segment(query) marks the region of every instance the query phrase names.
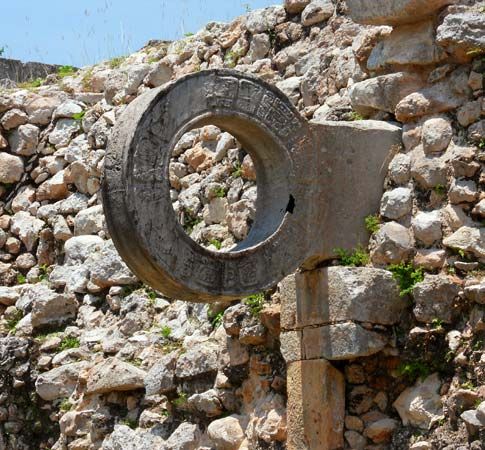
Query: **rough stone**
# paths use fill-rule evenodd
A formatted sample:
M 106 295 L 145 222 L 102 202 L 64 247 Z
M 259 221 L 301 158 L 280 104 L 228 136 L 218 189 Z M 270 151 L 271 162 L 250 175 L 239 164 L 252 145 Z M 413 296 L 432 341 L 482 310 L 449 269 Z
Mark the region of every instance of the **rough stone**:
M 245 438 L 244 429 L 244 417 L 236 415 L 232 415 L 230 416 L 213 421 L 208 425 L 207 432 L 209 437 L 215 446 L 216 450 L 238 450 Z
M 315 359 L 324 358 L 328 360 L 340 360 L 368 356 L 376 353 L 383 349 L 388 340 L 385 336 L 379 334 L 365 329 L 357 324 L 348 322 L 332 325 L 328 325 L 316 328 L 305 328 L 303 332 L 302 345 L 304 354 L 306 359 Z
M 43 373 L 38 376 L 35 383 L 36 392 L 44 401 L 50 401 L 62 398 L 67 398 L 72 394 L 76 387 L 80 373 L 88 367 L 89 367 L 89 363 L 85 362 L 74 362 L 76 363 L 66 364 Z
M 292 308 L 292 304 L 296 305 L 296 318 L 289 323 L 295 328 L 299 328 L 351 320 L 376 323 L 389 326 L 397 321 L 406 302 L 399 296 L 399 289 L 391 273 L 385 270 L 370 268 L 359 268 L 335 266 L 316 270 L 299 273 L 295 275 L 295 287 L 293 295 L 287 292 L 282 293 L 282 309 Z M 283 321 L 284 326 L 288 327 L 288 321 Z M 285 287 L 290 282 L 286 280 Z
M 36 150 L 38 144 L 39 134 L 39 128 L 34 125 L 30 124 L 25 124 L 27 125 L 22 125 L 13 132 L 9 137 L 9 142 L 12 152 L 19 155 L 26 156 L 30 156 L 34 154 Z
M 386 218 L 396 220 L 410 213 L 412 208 L 412 191 L 408 188 L 400 187 L 395 189 L 385 192 L 382 198 L 381 203 L 380 214 Z
M 459 287 L 450 279 L 446 276 L 440 275 L 429 275 L 427 274 L 422 282 L 416 284 L 413 290 L 413 295 L 416 305 L 414 309 L 414 313 L 417 320 L 421 322 L 430 323 L 437 318 L 445 323 L 451 323 L 454 316 L 454 310 L 453 306 L 459 291 Z
M 333 15 L 335 8 L 333 4 L 330 0 L 312 0 L 304 9 L 301 16 L 301 21 L 304 26 L 310 26 L 328 19 Z
M 414 243 L 412 235 L 409 229 L 395 222 L 388 222 L 383 225 L 371 238 L 370 244 L 372 261 L 376 264 L 395 264 L 404 260 L 408 260 L 412 255 L 414 251 Z
M 332 449 L 343 448 L 344 444 L 343 437 L 345 409 L 345 383 L 343 375 L 326 360 L 318 360 L 294 362 L 288 365 L 287 383 L 288 387 L 288 399 L 287 410 L 288 432 L 287 446 L 289 450 L 297 450 L 307 448 L 315 449 L 324 448 Z
M 450 188 L 448 195 L 451 204 L 457 204 L 467 202 L 473 202 L 477 200 L 479 195 L 476 184 L 473 180 L 454 180 Z
M 430 245 L 442 238 L 442 232 L 441 213 L 438 211 L 432 211 L 430 212 L 419 212 L 412 220 L 412 226 L 415 238 L 426 245 Z
M 176 387 L 174 376 L 177 357 L 176 353 L 171 353 L 164 356 L 150 368 L 144 380 L 146 395 L 164 394 L 168 392 L 173 391 Z
M 310 0 L 285 0 L 284 6 L 288 13 L 293 14 L 297 14 L 304 10 L 304 9 L 310 2 Z
M 399 25 L 416 22 L 417 16 L 421 20 L 434 14 L 445 6 L 454 3 L 454 0 L 377 0 L 373 1 L 363 0 L 346 0 L 350 15 L 355 22 L 371 25 Z
M 470 252 L 479 258 L 485 258 L 485 228 L 474 228 L 467 226 L 462 226 L 450 236 L 443 240 L 443 244 L 449 248 L 461 250 L 468 252 Z
M 0 183 L 8 184 L 17 182 L 21 179 L 24 172 L 24 166 L 23 162 L 21 158 L 4 152 L 0 152 Z
M 447 120 L 440 118 L 434 118 L 426 121 L 423 126 L 422 133 L 423 148 L 425 153 L 437 153 L 446 150 L 451 140 L 453 133 L 451 125 Z
M 418 427 L 422 429 L 428 429 L 435 423 L 444 417 L 441 399 L 438 393 L 441 385 L 438 374 L 432 374 L 423 381 L 419 381 L 412 387 L 405 389 L 393 404 L 399 414 L 404 425 L 410 425 Z
M 103 362 L 94 366 L 89 372 L 87 376 L 86 393 L 91 394 L 95 393 L 99 394 L 118 391 L 129 391 L 144 388 L 144 381 L 146 372 L 133 365 L 120 360 L 116 358 L 109 358 Z
M 39 233 L 45 225 L 43 221 L 34 217 L 27 212 L 23 211 L 19 211 L 11 218 L 11 231 L 21 239 L 28 251 L 32 251 L 38 239 Z
M 380 70 L 393 65 L 410 65 L 425 66 L 435 64 L 444 59 L 446 55 L 442 49 L 436 45 L 434 37 L 435 31 L 434 25 L 432 21 L 425 21 L 417 24 L 405 25 L 394 29 L 392 33 L 374 47 L 367 62 L 367 68 L 372 71 Z M 406 45 L 401 44 L 406 41 Z

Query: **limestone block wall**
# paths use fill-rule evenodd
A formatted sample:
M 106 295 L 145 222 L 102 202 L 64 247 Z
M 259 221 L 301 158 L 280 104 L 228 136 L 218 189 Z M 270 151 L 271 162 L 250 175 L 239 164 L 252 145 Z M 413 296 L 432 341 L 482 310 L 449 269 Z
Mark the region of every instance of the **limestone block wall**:
M 345 375 L 344 447 L 358 449 L 478 449 L 482 446 L 485 388 L 485 324 L 483 266 L 485 257 L 483 175 L 485 139 L 485 108 L 483 99 L 485 4 L 474 2 L 400 0 L 382 1 L 287 0 L 283 5 L 252 11 L 228 24 L 211 23 L 192 36 L 173 43 L 153 43 L 131 55 L 81 69 L 73 75 L 25 89 L 3 89 L 0 94 L 0 449 L 184 448 L 203 449 L 283 449 L 286 444 L 286 366 L 280 351 L 281 329 L 294 319 L 280 316 L 281 304 L 288 296 L 291 283 L 234 304 L 206 306 L 166 299 L 139 283 L 119 258 L 106 230 L 99 193 L 105 151 L 112 127 L 125 107 L 140 94 L 186 74 L 208 68 L 227 67 L 256 74 L 279 87 L 308 119 L 341 121 L 375 119 L 402 125 L 403 144 L 392 160 L 380 209 L 369 223 L 370 244 L 354 256 L 326 262 L 324 270 L 336 280 L 330 315 L 325 317 L 332 340 L 352 335 L 355 346 L 334 364 Z M 189 138 L 185 153 L 203 147 L 208 175 L 234 162 L 213 157 L 208 142 L 219 143 L 229 137 L 210 127 Z M 171 181 L 190 205 L 208 206 L 206 192 L 184 179 L 191 163 L 181 162 Z M 223 195 L 228 204 L 254 201 L 254 172 L 246 159 L 237 196 Z M 389 317 L 372 318 L 372 302 L 384 303 Z M 389 270 L 394 264 L 393 273 L 401 277 L 401 296 Z M 214 229 L 202 221 L 197 231 L 210 234 Z M 245 230 L 245 215 L 233 230 Z M 323 351 L 330 339 L 318 336 Z

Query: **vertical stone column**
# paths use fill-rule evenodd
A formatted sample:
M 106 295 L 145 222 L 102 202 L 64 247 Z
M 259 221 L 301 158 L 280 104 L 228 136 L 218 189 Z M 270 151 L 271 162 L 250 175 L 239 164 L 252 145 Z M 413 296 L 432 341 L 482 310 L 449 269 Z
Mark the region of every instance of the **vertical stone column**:
M 388 341 L 387 335 L 372 330 L 373 324 L 390 325 L 398 320 L 405 301 L 399 297 L 399 292 L 390 272 L 378 269 L 342 267 L 338 266 L 297 273 L 286 278 L 280 283 L 282 304 L 281 319 L 281 349 L 287 363 L 288 408 L 287 406 L 288 434 L 287 446 L 289 450 L 336 450 L 344 447 L 345 384 L 343 375 L 331 364 L 330 360 L 342 360 L 371 355 L 383 349 Z

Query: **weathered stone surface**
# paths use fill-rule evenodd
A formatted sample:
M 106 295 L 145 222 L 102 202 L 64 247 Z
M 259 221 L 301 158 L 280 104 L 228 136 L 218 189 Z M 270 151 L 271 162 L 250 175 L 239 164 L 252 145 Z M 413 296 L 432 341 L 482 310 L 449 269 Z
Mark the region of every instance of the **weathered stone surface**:
M 482 11 L 477 10 L 468 10 L 468 11 L 449 14 L 445 17 L 443 22 L 437 29 L 437 33 L 436 38 L 438 43 L 445 48 L 447 52 L 460 59 L 465 61 L 472 58 L 474 54 L 469 54 L 470 50 L 485 49 L 485 18 Z
M 432 211 L 430 212 L 419 212 L 412 220 L 412 228 L 416 239 L 427 245 L 431 245 L 442 237 L 442 232 L 441 213 L 438 211 Z
M 292 14 L 296 14 L 301 12 L 310 2 L 310 0 L 285 0 L 284 5 L 284 6 L 288 13 Z
M 454 310 L 453 305 L 460 289 L 451 279 L 446 276 L 440 275 L 426 275 L 424 280 L 416 285 L 413 290 L 413 295 L 416 305 L 414 309 L 414 313 L 417 320 L 421 322 L 430 323 L 435 319 L 439 319 L 446 323 L 451 323 L 454 316 Z
M 78 305 L 74 296 L 67 294 L 58 293 L 50 289 L 46 286 L 42 284 L 37 284 L 27 289 L 22 292 L 22 298 L 31 297 L 33 300 L 31 316 L 31 320 L 33 328 L 39 328 L 56 324 L 62 324 L 70 320 L 75 318 L 77 311 Z
M 438 392 L 441 385 L 438 374 L 434 374 L 422 381 L 418 381 L 415 386 L 405 389 L 393 404 L 399 414 L 404 425 L 412 425 L 424 429 L 428 429 L 435 423 L 444 417 L 442 404 L 440 396 Z
M 43 400 L 50 401 L 61 398 L 66 398 L 70 396 L 75 389 L 78 381 L 79 374 L 89 366 L 89 363 L 85 362 L 77 362 L 58 367 L 39 375 L 35 383 L 36 392 Z
M 175 374 L 179 378 L 191 378 L 203 376 L 208 376 L 216 373 L 218 368 L 217 361 L 218 356 L 216 344 L 209 341 L 208 342 L 204 342 L 189 348 L 186 352 L 181 355 L 177 361 Z
M 462 226 L 450 236 L 443 240 L 443 244 L 447 247 L 473 253 L 477 258 L 485 258 L 485 228 L 475 228 L 468 226 Z
M 350 15 L 355 22 L 359 23 L 375 25 L 398 25 L 416 22 L 418 17 L 421 20 L 435 13 L 444 6 L 455 3 L 455 0 L 347 0 Z
M 113 432 L 103 440 L 102 447 L 103 450 L 138 450 L 140 449 L 153 450 L 157 449 L 162 450 L 169 450 L 165 445 L 165 441 L 161 437 L 141 429 L 133 430 L 129 427 L 125 425 L 116 425 Z
M 412 208 L 412 191 L 408 188 L 400 187 L 395 189 L 385 192 L 382 198 L 381 203 L 380 214 L 389 219 L 398 219 L 410 213 Z
M 402 99 L 422 88 L 424 83 L 420 77 L 414 74 L 401 72 L 380 76 L 356 83 L 351 88 L 349 93 L 353 109 L 366 115 L 374 110 L 393 112 Z
M 90 281 L 102 288 L 118 285 L 131 284 L 136 282 L 137 278 L 131 272 L 120 257 L 111 240 L 107 241 L 103 241 L 98 250 L 86 259 L 86 265 L 90 272 Z
M 485 304 L 485 283 L 480 283 L 482 284 L 477 284 L 465 287 L 465 294 L 467 298 L 477 303 L 481 304 Z
M 426 121 L 423 126 L 422 135 L 423 149 L 426 154 L 431 153 L 438 153 L 446 150 L 451 140 L 453 133 L 451 125 L 449 121 L 441 118 L 434 118 Z
M 33 155 L 36 151 L 37 146 L 40 132 L 39 128 L 34 125 L 30 124 L 25 124 L 27 125 L 22 125 L 9 135 L 9 143 L 13 153 L 24 156 L 29 156 Z
M 368 69 L 373 71 L 383 69 L 390 65 L 427 65 L 436 64 L 446 57 L 444 51 L 436 45 L 434 37 L 435 32 L 434 23 L 431 21 L 426 21 L 418 24 L 406 25 L 401 27 L 395 28 L 391 34 L 374 47 L 367 62 Z M 402 44 L 406 41 L 406 45 Z
M 303 328 L 302 346 L 305 359 L 315 359 L 324 358 L 330 360 L 336 360 L 349 359 L 371 355 L 376 353 L 383 349 L 388 340 L 385 336 L 379 334 L 365 329 L 357 324 L 349 322 L 332 325 L 328 325 L 316 328 Z
M 146 372 L 133 365 L 120 360 L 116 358 L 109 358 L 103 362 L 94 366 L 89 372 L 87 378 L 86 392 L 89 394 L 97 393 L 98 394 L 119 391 L 127 391 L 139 389 L 144 387 L 144 381 Z
M 371 252 L 371 259 L 376 264 L 395 264 L 408 259 L 412 256 L 414 249 L 414 241 L 411 233 L 409 229 L 395 222 L 386 222 L 371 238 L 370 244 Z
M 262 9 L 258 9 L 250 12 L 246 17 L 246 21 L 245 25 L 248 31 L 254 34 L 265 32 L 268 30 L 272 29 L 277 25 L 285 20 L 286 16 L 286 12 L 283 6 L 273 6 L 268 8 Z
M 344 446 L 343 437 L 345 410 L 345 383 L 343 375 L 326 360 L 319 360 L 294 362 L 288 365 L 288 398 L 287 411 L 288 433 L 287 446 L 288 450 L 315 449 L 331 449 L 335 450 Z
M 146 395 L 153 395 L 161 393 L 163 394 L 174 390 L 176 386 L 174 378 L 177 354 L 173 352 L 167 355 L 166 355 L 150 368 L 144 380 Z
M 213 421 L 208 425 L 207 432 L 209 437 L 215 446 L 216 450 L 238 450 L 245 438 L 244 429 L 244 417 L 236 415 L 232 415 L 230 416 Z
M 8 184 L 16 182 L 20 180 L 24 172 L 24 166 L 23 162 L 21 158 L 4 152 L 0 152 L 0 183 Z
M 11 224 L 11 231 L 21 239 L 28 251 L 31 251 L 34 247 L 38 239 L 39 233 L 45 225 L 43 221 L 34 217 L 27 212 L 23 211 L 19 211 L 12 217 Z
M 303 26 L 310 26 L 328 19 L 333 15 L 335 8 L 333 3 L 329 0 L 312 0 L 304 9 L 301 17 Z
M 296 304 L 296 318 L 293 324 L 295 328 L 332 323 L 348 320 L 353 320 L 376 323 L 389 326 L 397 321 L 406 302 L 399 296 L 399 290 L 391 273 L 385 270 L 369 268 L 359 268 L 335 266 L 326 268 L 298 273 L 294 276 L 296 281 L 295 298 L 291 299 L 286 291 L 283 296 L 286 300 L 282 300 L 283 312 L 287 307 L 288 302 Z
M 350 123 L 312 122 L 309 128 L 281 93 L 253 78 L 227 71 L 207 71 L 187 77 L 165 89 L 153 90 L 130 104 L 117 123 L 106 160 L 104 203 L 109 230 L 120 253 L 130 268 L 144 280 L 169 296 L 200 302 L 237 298 L 272 285 L 303 262 L 306 268 L 334 255 L 333 248 L 352 245 L 348 240 L 349 235 L 358 243 L 368 238 L 362 223 L 365 217 L 375 211 L 381 195 L 387 157 L 393 146 L 400 144 L 400 129 L 392 125 L 370 121 Z M 133 173 L 120 176 L 117 161 L 128 148 L 130 129 L 145 130 L 132 134 L 148 133 L 153 138 L 160 130 L 148 130 L 157 121 L 145 122 L 144 110 L 156 104 L 171 104 L 174 109 L 160 107 L 155 110 L 177 118 L 184 123 L 206 109 L 207 103 L 217 117 L 225 117 L 226 104 L 217 96 L 205 96 L 199 87 L 192 92 L 191 85 L 204 85 L 211 92 L 218 92 L 215 85 L 229 83 L 228 95 L 237 96 L 236 85 L 244 84 L 264 91 L 285 110 L 284 126 L 273 121 L 257 128 L 274 127 L 274 134 L 282 139 L 263 148 L 256 143 L 264 137 L 254 131 L 252 122 L 259 123 L 258 115 L 250 114 L 251 120 L 241 119 L 247 117 L 246 103 L 235 101 L 229 110 L 242 108 L 238 129 L 246 135 L 245 140 L 254 143 L 254 150 L 266 152 L 258 160 L 271 165 L 271 180 L 266 183 L 258 183 L 258 208 L 250 234 L 227 259 L 216 252 L 208 253 L 195 243 L 177 235 L 184 232 L 178 225 L 166 226 L 166 221 L 176 221 L 172 208 L 168 182 L 148 196 L 143 189 L 117 188 L 117 183 L 134 186 L 136 173 L 156 174 L 150 168 L 159 151 L 147 152 L 147 158 L 134 158 Z M 351 169 L 355 182 L 338 187 L 328 184 L 322 195 L 339 200 L 330 202 L 331 211 L 319 211 L 320 220 L 304 218 L 314 214 L 311 197 L 322 189 L 322 185 L 316 183 L 309 189 L 308 183 L 316 167 L 314 160 L 321 153 L 322 170 L 346 173 Z M 239 239 L 246 237 L 247 229 L 238 225 L 247 223 L 247 216 L 239 221 L 239 201 L 229 205 L 227 223 L 231 232 Z M 305 228 L 312 222 L 322 224 L 320 230 L 327 238 L 296 242 L 291 237 L 295 228 Z M 257 10 L 248 16 L 248 30 L 258 32 L 259 23 L 265 23 L 281 9 L 270 8 L 264 17 Z M 155 197 L 159 214 L 140 214 L 138 221 L 127 221 L 129 204 L 144 211 L 152 210 Z M 189 198 L 197 200 L 196 204 L 186 204 L 183 194 L 177 199 L 185 208 L 192 208 L 191 214 L 200 210 L 201 202 L 197 197 L 201 187 L 195 183 L 190 186 L 195 192 Z M 281 155 L 281 143 L 289 148 L 296 145 L 306 148 L 308 153 L 291 151 L 285 154 L 297 157 L 290 167 Z M 266 248 L 271 244 L 272 265 L 267 266 Z M 169 149 L 162 149 L 164 165 L 169 163 Z M 178 129 L 178 122 L 171 122 L 174 129 L 163 129 L 170 135 Z M 337 145 L 345 151 L 329 153 L 328 148 Z M 225 127 L 215 116 L 210 123 Z M 339 227 L 328 222 L 338 217 Z M 295 204 L 299 214 L 290 214 Z M 127 235 L 140 237 L 127 240 Z M 256 269 L 266 265 L 266 271 Z M 294 176 L 289 173 L 298 167 Z M 200 92 L 194 99 L 193 92 Z
M 198 447 L 197 443 L 198 443 L 201 433 L 198 425 L 186 422 L 182 422 L 177 428 L 171 435 L 165 444 L 167 450 L 169 449 L 178 450 L 190 450 L 194 449 Z

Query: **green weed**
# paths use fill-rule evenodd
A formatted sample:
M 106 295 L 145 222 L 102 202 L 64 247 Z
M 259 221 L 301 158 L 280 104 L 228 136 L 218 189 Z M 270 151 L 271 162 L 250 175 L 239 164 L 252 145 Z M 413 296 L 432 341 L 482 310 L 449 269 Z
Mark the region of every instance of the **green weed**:
M 209 244 L 213 245 L 217 250 L 220 250 L 222 246 L 222 242 L 217 239 L 211 239 L 209 242 Z
M 71 410 L 73 405 L 71 404 L 73 403 L 69 402 L 68 398 L 64 398 L 59 405 L 59 409 L 64 412 L 70 411 Z
M 136 419 L 129 418 L 125 418 L 120 421 L 120 424 L 125 425 L 134 430 L 135 429 L 138 427 L 138 423 Z
M 438 318 L 434 318 L 431 323 L 431 327 L 435 330 L 442 330 L 443 328 L 443 320 L 442 320 Z
M 254 294 L 247 297 L 243 300 L 243 303 L 247 305 L 250 309 L 251 314 L 254 316 L 258 316 L 259 314 L 262 310 L 264 306 L 264 302 L 265 298 L 264 293 L 257 293 L 259 294 Z
M 167 327 L 166 325 L 161 327 L 160 334 L 161 334 L 163 338 L 168 339 L 170 336 L 172 332 L 172 330 L 168 325 Z
M 232 177 L 234 178 L 238 178 L 242 176 L 242 167 L 240 162 L 238 160 L 237 162 L 233 164 L 233 170 L 231 174 Z
M 399 285 L 400 291 L 400 296 L 410 294 L 416 284 L 424 280 L 424 273 L 422 268 L 417 268 L 411 263 L 402 262 L 399 264 L 391 265 L 387 268 L 393 275 Z
M 81 112 L 73 114 L 72 118 L 77 121 L 82 121 L 85 115 L 85 111 L 81 111 Z
M 180 392 L 177 398 L 172 401 L 173 405 L 177 407 L 181 407 L 187 403 L 188 398 L 188 394 L 184 392 Z
M 108 61 L 108 64 L 111 69 L 114 69 L 119 68 L 126 59 L 128 57 L 124 56 L 119 56 L 121 57 L 115 57 Z
M 341 248 L 333 249 L 342 266 L 358 267 L 367 265 L 369 263 L 370 259 L 369 255 L 365 249 L 360 246 L 352 251 Z
M 49 275 L 51 271 L 51 268 L 45 264 L 43 264 L 39 266 L 39 272 L 38 281 L 42 282 L 43 281 L 48 280 Z
M 184 33 L 185 38 L 186 37 L 189 37 L 194 36 L 194 33 L 192 32 L 188 32 Z
M 365 218 L 365 226 L 368 232 L 372 234 L 378 231 L 380 226 L 381 222 L 379 215 L 375 214 L 376 215 L 370 215 Z
M 23 314 L 21 310 L 17 310 L 13 316 L 9 319 L 7 320 L 6 325 L 7 328 L 9 332 L 15 333 L 16 328 L 18 324 L 23 317 Z
M 418 361 L 406 362 L 401 364 L 398 368 L 398 372 L 401 376 L 405 376 L 413 382 L 419 377 L 422 381 L 429 376 L 431 372 L 430 368 L 427 364 L 420 360 L 416 360 Z
M 57 74 L 60 79 L 65 78 L 65 77 L 74 75 L 77 71 L 73 66 L 68 65 L 64 65 L 60 67 L 59 67 L 57 71 Z
M 36 79 L 18 84 L 18 87 L 24 89 L 31 89 L 40 87 L 43 83 L 44 80 L 41 78 L 36 78 Z
M 60 345 L 59 346 L 59 350 L 62 351 L 69 349 L 78 348 L 80 347 L 80 342 L 78 338 L 74 337 L 64 337 L 61 341 Z
M 219 327 L 222 322 L 224 313 L 225 312 L 221 311 L 210 318 L 212 327 L 215 329 Z
M 350 120 L 353 121 L 358 121 L 365 120 L 364 116 L 354 111 L 353 110 L 350 114 Z
M 214 192 L 214 196 L 218 198 L 224 198 L 226 194 L 226 191 L 224 187 L 220 186 L 221 187 L 217 187 Z
M 437 185 L 433 187 L 433 191 L 439 196 L 445 196 L 447 192 L 447 187 L 441 184 L 437 184 Z
M 202 218 L 192 217 L 190 215 L 186 215 L 184 219 L 184 222 L 183 227 L 186 233 L 190 235 L 195 227 L 197 225 L 202 222 Z
M 17 280 L 17 284 L 25 284 L 27 282 L 26 278 L 23 274 L 19 273 L 16 278 Z

